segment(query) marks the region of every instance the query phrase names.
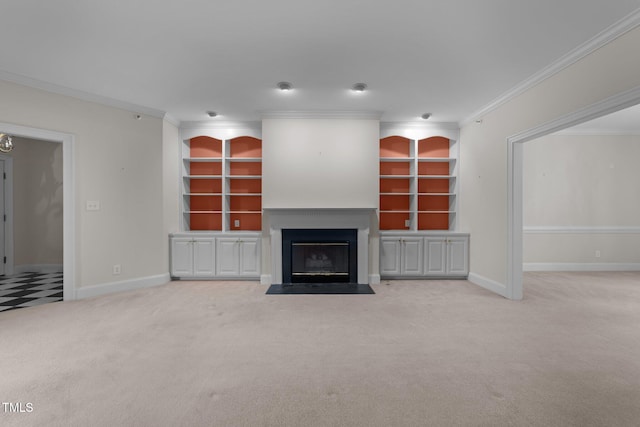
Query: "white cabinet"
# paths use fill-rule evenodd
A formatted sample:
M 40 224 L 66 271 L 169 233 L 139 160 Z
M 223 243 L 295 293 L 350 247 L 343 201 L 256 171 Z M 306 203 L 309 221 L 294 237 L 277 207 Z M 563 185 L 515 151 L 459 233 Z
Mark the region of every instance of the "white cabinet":
M 259 276 L 260 254 L 260 243 L 258 238 L 234 237 L 217 238 L 217 248 L 218 260 L 216 272 L 217 276 L 230 277 L 252 277 Z
M 447 267 L 446 274 L 454 276 L 467 276 L 469 272 L 469 239 L 465 237 L 449 237 L 447 243 Z
M 380 267 L 382 276 L 417 276 L 423 274 L 423 239 L 420 237 L 381 237 L 380 242 L 381 262 Z
M 442 237 L 425 237 L 425 251 L 426 255 L 425 260 L 425 275 L 446 275 L 446 239 Z
M 215 271 L 215 247 L 213 238 L 183 237 L 171 239 L 171 275 L 174 277 L 205 277 L 212 276 Z
M 260 252 L 261 240 L 258 234 L 237 236 L 231 236 L 232 233 L 222 233 L 194 236 L 189 233 L 178 233 L 170 237 L 170 246 L 171 276 L 177 278 L 187 278 L 232 279 L 236 278 L 251 279 L 259 279 L 261 261 Z
M 468 276 L 469 268 L 469 235 L 462 233 L 437 234 L 431 233 L 407 233 L 405 234 L 382 235 L 380 239 L 380 273 L 382 277 L 391 278 L 398 278 L 409 277 L 413 278 L 428 277 L 462 278 Z

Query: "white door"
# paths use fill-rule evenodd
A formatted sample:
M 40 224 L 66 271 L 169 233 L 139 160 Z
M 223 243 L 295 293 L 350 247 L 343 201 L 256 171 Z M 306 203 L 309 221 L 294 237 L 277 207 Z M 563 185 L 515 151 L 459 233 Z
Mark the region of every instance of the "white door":
M 400 238 L 381 237 L 380 242 L 380 272 L 381 276 L 399 276 L 401 273 L 401 253 Z
M 239 273 L 240 260 L 239 239 L 235 238 L 216 238 L 216 257 L 217 255 L 216 269 L 217 275 L 224 276 L 237 276 Z
M 417 276 L 423 274 L 423 248 L 424 242 L 423 238 L 402 238 L 402 274 L 409 276 Z
M 204 277 L 211 277 L 215 275 L 215 255 L 214 238 L 195 238 L 193 241 L 193 272 L 195 276 Z
M 425 274 L 430 275 L 446 275 L 446 242 L 444 237 L 427 237 L 425 240 L 426 261 L 425 266 Z
M 171 238 L 171 275 L 174 277 L 188 277 L 193 276 L 193 243 L 191 238 Z
M 260 256 L 260 248 L 259 239 L 240 239 L 240 276 L 250 276 L 252 277 L 259 276 L 260 272 L 260 265 L 261 261 Z
M 451 275 L 460 276 L 467 276 L 469 268 L 468 265 L 468 239 L 464 237 L 453 237 L 448 239 L 447 250 L 447 273 Z

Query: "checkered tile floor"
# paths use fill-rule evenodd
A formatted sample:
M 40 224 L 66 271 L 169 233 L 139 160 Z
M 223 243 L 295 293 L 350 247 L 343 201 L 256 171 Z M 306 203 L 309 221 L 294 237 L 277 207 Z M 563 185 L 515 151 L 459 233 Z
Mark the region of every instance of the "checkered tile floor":
M 59 273 L 24 273 L 8 276 L 0 276 L 0 312 L 20 308 L 33 306 L 51 302 L 62 301 L 63 297 L 63 275 L 60 271 Z

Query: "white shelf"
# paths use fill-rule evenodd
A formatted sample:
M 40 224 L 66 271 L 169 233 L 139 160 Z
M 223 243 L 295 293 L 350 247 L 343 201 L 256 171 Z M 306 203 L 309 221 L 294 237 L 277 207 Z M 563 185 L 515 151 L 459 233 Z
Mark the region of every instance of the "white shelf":
M 409 162 L 413 160 L 413 158 L 409 157 L 381 157 L 380 160 L 382 162 Z
M 222 162 L 223 159 L 220 157 L 188 157 L 183 159 L 184 161 L 194 163 L 215 163 Z
M 235 138 L 242 138 L 242 134 L 230 139 L 210 137 L 222 142 L 199 140 L 198 145 L 199 152 L 193 151 L 191 141 L 198 136 L 194 130 L 188 139 L 183 139 L 181 150 L 181 159 L 182 229 L 186 232 L 199 232 L 216 231 L 224 233 L 231 232 L 235 234 L 250 231 L 234 226 L 233 215 L 252 215 L 248 218 L 253 224 L 261 214 L 261 172 L 262 158 L 254 155 L 259 152 L 260 142 L 245 139 L 235 144 Z M 192 230 L 191 225 L 197 228 L 217 227 L 217 230 Z M 235 205 L 235 202 L 251 202 L 247 206 Z M 214 219 L 215 224 L 208 224 L 208 217 Z M 204 180 L 212 180 L 213 185 L 206 185 Z M 192 157 L 199 153 L 209 157 Z M 231 210 L 232 206 L 245 210 Z M 236 191 L 252 191 L 240 193 Z M 200 210 L 203 208 L 216 210 Z M 208 134 L 205 129 L 202 134 Z M 251 139 L 257 137 L 248 135 Z M 235 158 L 232 154 L 240 155 Z
M 262 162 L 262 158 L 248 157 L 226 157 L 225 159 L 231 162 Z
M 457 161 L 455 160 L 457 159 L 448 157 L 448 158 L 428 157 L 418 157 L 418 162 L 431 162 L 440 163 L 447 162 L 451 163 Z
M 379 157 L 381 168 L 380 183 L 386 191 L 379 194 L 381 206 L 388 209 L 378 211 L 386 216 L 381 221 L 381 231 L 392 231 L 385 228 L 399 227 L 398 231 L 419 231 L 432 227 L 446 227 L 447 231 L 455 230 L 456 224 L 455 213 L 459 199 L 457 195 L 458 187 L 459 146 L 455 138 L 443 135 L 442 137 L 448 140 L 448 155 L 446 149 L 446 141 L 434 140 L 435 145 L 431 145 L 427 139 L 437 135 L 410 138 L 403 136 L 403 131 L 399 130 L 394 134 L 404 140 L 396 139 L 386 146 L 381 141 L 381 150 L 382 154 L 408 153 L 408 157 Z M 397 185 L 394 180 L 407 180 L 404 185 Z M 437 217 L 449 214 L 448 224 L 444 223 L 444 218 Z M 409 225 L 404 226 L 405 222 L 400 220 L 403 215 L 409 221 Z M 429 201 L 439 203 L 431 205 L 421 203 Z M 448 157 L 431 157 L 440 153 Z M 393 199 L 394 196 L 403 196 L 404 198 Z M 397 188 L 398 193 L 391 191 Z M 397 171 L 397 175 L 389 174 Z M 392 153 L 389 149 L 395 149 Z
M 261 179 L 262 176 L 260 175 L 227 175 L 227 178 L 232 179 Z

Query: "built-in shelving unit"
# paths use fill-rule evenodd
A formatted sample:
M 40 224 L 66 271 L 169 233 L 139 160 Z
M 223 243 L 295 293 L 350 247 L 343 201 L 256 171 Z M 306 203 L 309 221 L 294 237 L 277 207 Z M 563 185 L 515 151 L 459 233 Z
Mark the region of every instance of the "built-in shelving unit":
M 198 136 L 183 140 L 182 153 L 182 167 L 183 231 L 261 231 L 262 221 L 262 143 L 260 139 L 250 136 L 240 136 L 224 140 L 208 136 Z
M 454 140 L 440 136 L 433 136 L 415 140 L 404 136 L 392 135 L 380 139 L 380 230 L 455 230 L 456 201 L 457 197 L 457 152 Z

